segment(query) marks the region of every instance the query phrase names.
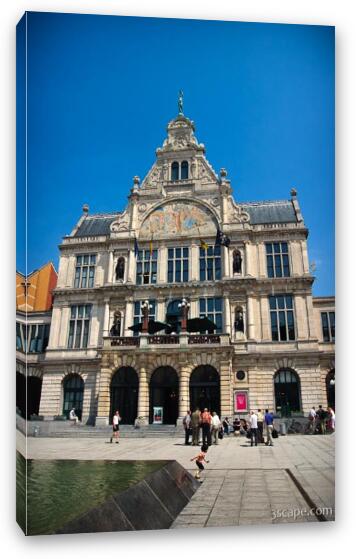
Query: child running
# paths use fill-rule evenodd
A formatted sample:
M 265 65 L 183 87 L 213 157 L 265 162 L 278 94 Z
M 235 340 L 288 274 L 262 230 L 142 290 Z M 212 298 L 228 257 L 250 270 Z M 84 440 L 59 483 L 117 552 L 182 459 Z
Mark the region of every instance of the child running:
M 192 458 L 191 461 L 196 461 L 197 470 L 195 474 L 195 479 L 200 479 L 200 472 L 204 470 L 204 466 L 203 462 L 208 463 L 209 463 L 209 461 L 205 459 L 206 454 L 208 450 L 208 445 L 204 444 L 203 444 L 201 448 L 201 450 L 198 455 Z

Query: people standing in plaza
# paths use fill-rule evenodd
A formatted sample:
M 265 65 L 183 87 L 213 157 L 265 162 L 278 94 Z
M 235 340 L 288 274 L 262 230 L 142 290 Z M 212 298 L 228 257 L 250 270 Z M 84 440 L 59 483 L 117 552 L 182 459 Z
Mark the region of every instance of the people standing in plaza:
M 239 417 L 236 416 L 234 419 L 233 424 L 233 428 L 234 436 L 238 436 L 240 434 L 241 422 L 239 418 Z
M 204 462 L 209 464 L 209 462 L 206 458 L 206 454 L 208 450 L 208 446 L 204 444 L 203 444 L 201 448 L 201 450 L 198 455 L 192 458 L 191 461 L 195 460 L 197 468 L 195 475 L 195 479 L 200 479 L 200 472 L 204 470 Z
M 315 428 L 316 416 L 316 412 L 315 407 L 312 407 L 309 412 L 308 419 L 308 432 L 312 434 L 314 434 Z
M 326 423 L 327 417 L 328 415 L 326 409 L 325 411 L 323 407 L 324 406 L 320 405 L 316 413 L 318 420 L 318 426 L 321 434 L 324 435 L 326 434 Z
M 110 443 L 114 442 L 113 441 L 113 438 L 115 438 L 115 441 L 118 445 L 119 441 L 119 423 L 121 419 L 120 415 L 118 410 L 116 410 L 112 420 L 113 433 L 110 439 Z
M 204 408 L 204 410 L 201 416 L 203 445 L 206 445 L 211 446 L 211 427 L 212 417 L 208 408 Z
M 220 419 L 216 412 L 212 412 L 211 426 L 211 430 L 213 443 L 217 445 L 218 443 L 218 438 L 219 432 L 221 425 Z
M 329 419 L 329 427 L 331 432 L 334 432 L 335 430 L 335 413 L 333 409 L 329 405 L 328 409 Z
M 223 428 L 224 432 L 227 436 L 230 434 L 230 423 L 228 417 L 225 417 L 225 418 L 222 423 Z
M 258 435 L 258 442 L 260 443 L 264 443 L 263 434 L 264 416 L 261 409 L 258 409 L 257 415 Z
M 199 438 L 201 423 L 201 413 L 199 408 L 197 407 L 191 416 L 192 439 L 192 445 L 195 446 L 199 445 Z
M 267 440 L 265 444 L 267 446 L 273 446 L 273 441 L 272 437 L 273 425 L 274 418 L 273 413 L 266 409 L 265 412 L 265 420 L 266 430 Z
M 188 445 L 191 432 L 191 412 L 189 409 L 183 419 L 183 424 L 185 432 L 185 445 Z
M 255 442 L 255 446 L 259 445 L 258 444 L 258 420 L 257 416 L 253 410 L 251 410 L 249 420 L 251 435 L 251 446 L 253 446 L 253 441 Z

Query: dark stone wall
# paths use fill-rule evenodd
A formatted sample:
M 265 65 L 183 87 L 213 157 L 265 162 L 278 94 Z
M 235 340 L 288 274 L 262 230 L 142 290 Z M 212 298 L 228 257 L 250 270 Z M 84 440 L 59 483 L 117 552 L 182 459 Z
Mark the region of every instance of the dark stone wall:
M 114 495 L 101 505 L 92 509 L 83 515 L 65 524 L 57 534 L 142 530 L 153 530 L 169 528 L 182 509 L 186 506 L 192 496 L 200 485 L 177 461 L 171 461 L 134 486 L 120 493 Z

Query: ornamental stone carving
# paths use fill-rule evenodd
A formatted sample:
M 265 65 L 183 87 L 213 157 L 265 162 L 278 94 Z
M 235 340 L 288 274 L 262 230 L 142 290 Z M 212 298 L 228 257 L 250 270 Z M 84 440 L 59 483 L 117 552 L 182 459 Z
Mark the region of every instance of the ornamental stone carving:
M 127 232 L 129 229 L 129 214 L 127 210 L 126 209 L 123 213 L 119 214 L 118 218 L 111 224 L 110 228 L 113 233 L 123 232 Z
M 232 198 L 231 195 L 228 199 L 228 213 L 227 217 L 229 222 L 232 223 L 246 223 L 250 221 L 250 217 L 248 213 L 246 211 L 242 210 L 242 207 L 234 203 Z

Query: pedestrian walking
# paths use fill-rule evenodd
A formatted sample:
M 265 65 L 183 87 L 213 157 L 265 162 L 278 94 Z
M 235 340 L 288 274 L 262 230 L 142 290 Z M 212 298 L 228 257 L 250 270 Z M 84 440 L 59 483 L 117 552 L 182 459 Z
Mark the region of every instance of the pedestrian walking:
M 201 416 L 202 430 L 202 439 L 203 445 L 206 445 L 211 446 L 212 443 L 211 438 L 211 427 L 212 417 L 208 409 L 209 408 L 204 408 L 204 410 Z
M 255 446 L 259 445 L 258 444 L 258 420 L 257 416 L 253 410 L 251 410 L 249 419 L 251 435 L 251 440 L 250 438 L 251 444 L 251 448 L 253 445 L 253 441 L 255 442 Z
M 117 409 L 113 417 L 112 422 L 113 431 L 112 435 L 110 439 L 110 443 L 114 442 L 113 441 L 113 438 L 115 438 L 116 445 L 117 444 L 119 444 L 119 434 L 120 436 L 119 429 L 119 423 L 121 419 L 120 415 L 118 410 Z
M 222 423 L 224 432 L 227 436 L 230 434 L 230 423 L 228 417 L 225 417 L 225 418 Z
M 206 459 L 206 455 L 208 450 L 208 446 L 203 444 L 201 448 L 201 450 L 198 455 L 192 458 L 191 457 L 191 461 L 195 460 L 197 468 L 195 475 L 195 479 L 200 479 L 200 472 L 201 472 L 205 469 L 204 466 L 204 462 L 209 463 L 208 459 L 207 461 Z
M 329 417 L 329 421 L 330 429 L 333 433 L 335 430 L 335 413 L 333 409 L 329 405 L 328 409 Z
M 220 419 L 216 412 L 213 412 L 212 415 L 211 425 L 212 439 L 214 443 L 214 444 L 218 445 L 218 438 L 219 432 L 221 425 Z
M 274 427 L 273 426 L 273 422 L 274 418 L 273 413 L 266 409 L 265 411 L 265 415 L 264 419 L 265 419 L 266 430 L 267 440 L 265 444 L 267 446 L 273 446 L 272 432 Z
M 319 429 L 321 434 L 324 435 L 326 434 L 326 422 L 328 415 L 326 409 L 325 411 L 323 407 L 324 406 L 320 405 L 316 413 L 318 419 L 318 423 Z
M 199 438 L 201 423 L 201 413 L 199 408 L 197 407 L 191 416 L 192 441 L 192 445 L 195 446 L 199 445 Z
M 309 433 L 314 434 L 315 430 L 316 417 L 316 412 L 315 407 L 312 407 L 309 412 L 308 419 L 308 426 L 307 428 Z
M 189 409 L 183 419 L 183 424 L 185 432 L 185 445 L 189 445 L 189 440 L 191 432 L 191 412 Z
M 263 434 L 264 416 L 261 409 L 258 409 L 257 416 L 258 436 L 258 441 L 259 443 L 263 443 L 264 441 Z

